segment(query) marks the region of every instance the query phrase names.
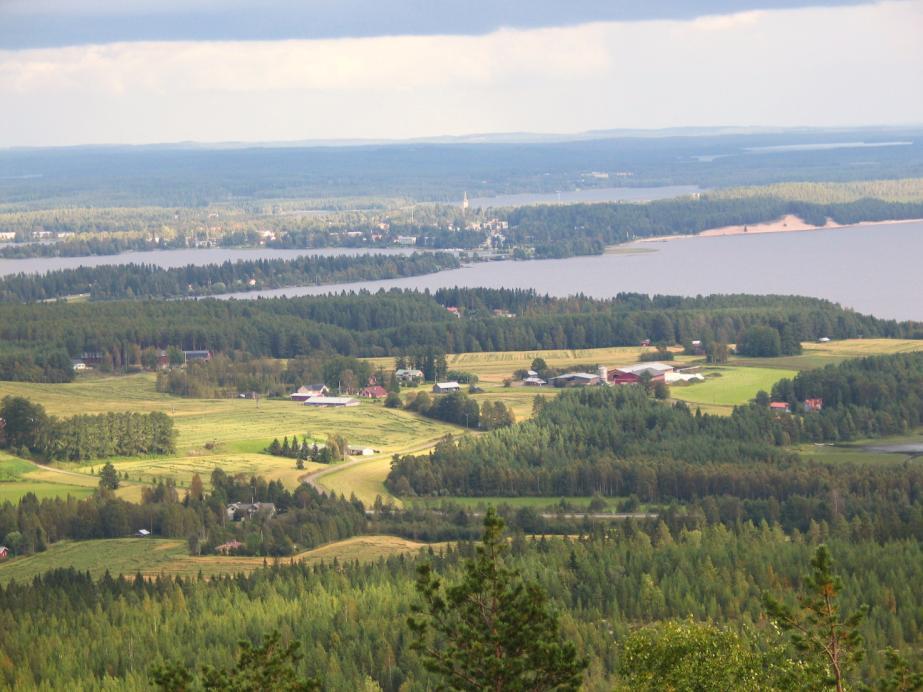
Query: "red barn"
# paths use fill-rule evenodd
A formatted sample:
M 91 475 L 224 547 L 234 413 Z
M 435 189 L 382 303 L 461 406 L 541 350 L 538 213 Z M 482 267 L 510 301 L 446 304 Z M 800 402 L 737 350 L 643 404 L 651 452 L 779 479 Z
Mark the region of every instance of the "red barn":
M 365 388 L 359 393 L 359 397 L 373 399 L 385 398 L 388 393 L 386 389 L 379 385 L 373 385 Z
M 620 385 L 637 384 L 641 382 L 641 377 L 634 373 L 628 372 L 624 372 L 617 370 L 610 372 L 609 379 L 612 385 Z

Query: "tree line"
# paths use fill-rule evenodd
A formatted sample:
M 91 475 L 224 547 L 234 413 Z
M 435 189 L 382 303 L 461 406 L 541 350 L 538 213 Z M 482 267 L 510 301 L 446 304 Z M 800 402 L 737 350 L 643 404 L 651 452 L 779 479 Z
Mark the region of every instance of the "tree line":
M 291 259 L 270 259 L 227 261 L 221 264 L 195 265 L 168 268 L 143 264 L 107 265 L 49 271 L 44 274 L 16 274 L 0 278 L 0 302 L 34 302 L 88 293 L 91 300 L 189 297 L 314 284 L 374 280 L 420 275 L 460 267 L 460 260 L 454 254 L 438 252 L 407 255 L 364 255 L 308 256 Z
M 25 456 L 34 456 L 43 461 L 61 460 L 77 461 L 118 456 L 129 456 L 171 454 L 176 452 L 176 434 L 172 418 L 161 412 L 144 414 L 129 412 L 112 412 L 95 415 L 82 414 L 62 419 L 47 414 L 43 406 L 21 397 L 6 396 L 0 405 L 0 448 L 6 448 Z
M 719 195 L 713 198 L 706 194 L 698 198 L 685 198 L 655 201 L 644 204 L 595 204 L 522 206 L 511 210 L 507 216 L 510 227 L 506 240 L 512 247 L 531 249 L 536 257 L 561 257 L 602 253 L 607 246 L 641 238 L 683 234 L 694 234 L 709 229 L 735 225 L 752 225 L 776 220 L 786 215 L 796 215 L 811 225 L 822 226 L 830 219 L 841 224 L 888 220 L 923 218 L 923 201 L 905 202 L 866 198 L 844 202 L 818 203 L 772 197 L 730 197 Z
M 605 301 L 579 297 L 557 299 L 528 292 L 458 289 L 434 294 L 399 290 L 249 301 L 110 301 L 90 305 L 78 303 L 0 304 L 0 379 L 68 381 L 74 376 L 66 359 L 88 352 L 107 355 L 116 372 L 140 366 L 146 349 L 203 349 L 227 353 L 238 351 L 259 357 L 293 358 L 321 353 L 360 357 L 406 355 L 435 369 L 438 354 L 490 350 L 576 349 L 636 345 L 647 339 L 658 345 L 693 341 L 732 343 L 748 326 L 765 325 L 779 332 L 792 341 L 864 337 L 923 338 L 923 327 L 918 323 L 879 319 L 843 309 L 828 301 L 807 298 L 733 295 L 702 298 L 624 294 Z M 458 319 L 445 309 L 467 305 Z M 513 319 L 492 314 L 495 308 L 518 315 Z

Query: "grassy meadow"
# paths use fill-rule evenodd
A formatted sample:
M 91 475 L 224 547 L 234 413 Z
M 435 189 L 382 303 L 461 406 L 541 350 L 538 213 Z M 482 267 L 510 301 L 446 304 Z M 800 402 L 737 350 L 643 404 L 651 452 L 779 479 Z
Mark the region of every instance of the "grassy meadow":
M 728 412 L 736 405 L 746 404 L 759 390 L 770 391 L 774 383 L 781 379 L 794 376 L 797 371 L 778 368 L 727 366 L 706 366 L 699 371 L 706 377 L 705 381 L 682 385 L 673 385 L 670 389 L 672 398 L 685 401 L 691 404 L 703 404 L 707 406 L 727 408 Z
M 0 396 L 21 395 L 44 405 L 48 413 L 64 417 L 78 411 L 85 413 L 132 410 L 140 412 L 161 411 L 173 417 L 178 434 L 177 456 L 111 460 L 121 474 L 128 473 L 128 479 L 117 493 L 125 499 L 139 501 L 143 485 L 172 477 L 182 489 L 197 472 L 207 484 L 212 469 L 219 467 L 230 473 L 255 474 L 282 481 L 289 487 L 296 487 L 302 476 L 323 466 L 307 462 L 304 471 L 296 469 L 294 460 L 261 453 L 273 438 L 296 435 L 323 441 L 331 433 L 344 433 L 350 443 L 374 448 L 389 460 L 392 453 L 418 448 L 422 441 L 435 441 L 447 433 L 460 431 L 457 427 L 424 418 L 409 412 L 386 408 L 379 402 L 363 402 L 360 406 L 341 409 L 313 409 L 288 401 L 253 400 L 229 399 L 187 399 L 157 392 L 152 374 L 117 377 L 79 377 L 75 382 L 63 384 L 0 382 Z M 18 478 L 15 486 L 0 481 L 0 497 L 16 499 L 29 490 L 42 496 L 85 495 L 93 491 L 102 461 L 73 464 L 57 464 L 58 469 L 32 466 L 33 471 Z M 341 484 L 339 488 L 348 496 L 351 489 Z

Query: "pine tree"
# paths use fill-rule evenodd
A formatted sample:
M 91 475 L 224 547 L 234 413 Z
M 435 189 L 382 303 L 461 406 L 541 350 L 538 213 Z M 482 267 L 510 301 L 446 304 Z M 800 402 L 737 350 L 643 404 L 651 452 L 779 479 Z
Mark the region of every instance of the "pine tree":
M 492 507 L 484 519 L 485 530 L 475 558 L 466 562 L 461 582 L 445 589 L 428 564 L 418 570 L 417 590 L 423 600 L 423 606 L 415 605 L 408 623 L 415 637 L 414 649 L 422 654 L 425 668 L 440 677 L 448 690 L 578 690 L 588 662 L 578 657 L 573 644 L 563 641 L 556 615 L 549 610 L 547 595 L 537 584 L 527 582 L 515 571 L 504 565 L 503 555 L 508 549 L 503 533 L 504 522 Z
M 794 609 L 767 594 L 763 595 L 763 603 L 769 616 L 783 631 L 788 632 L 795 651 L 804 658 L 810 670 L 816 671 L 820 690 L 832 685 L 838 692 L 846 690 L 846 681 L 851 668 L 862 659 L 864 652 L 859 627 L 868 609 L 864 605 L 845 619 L 841 618 L 838 595 L 842 588 L 842 581 L 832 572 L 830 553 L 826 546 L 820 545 L 811 561 L 812 571 L 805 577 L 804 592 L 798 596 L 798 608 Z

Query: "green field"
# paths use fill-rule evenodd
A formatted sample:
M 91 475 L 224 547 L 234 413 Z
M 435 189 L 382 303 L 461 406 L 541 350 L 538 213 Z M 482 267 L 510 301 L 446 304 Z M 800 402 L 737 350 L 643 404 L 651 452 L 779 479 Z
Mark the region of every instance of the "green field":
M 383 484 L 393 454 L 425 451 L 444 435 L 464 433 L 462 428 L 426 419 L 409 412 L 385 408 L 380 402 L 363 402 L 361 406 L 347 409 L 310 409 L 288 401 L 222 399 L 218 400 L 186 399 L 156 392 L 152 373 L 120 377 L 82 376 L 70 384 L 0 383 L 0 397 L 10 394 L 25 396 L 44 405 L 55 416 L 130 410 L 141 412 L 161 411 L 173 416 L 178 433 L 178 454 L 172 457 L 113 460 L 117 468 L 130 476 L 118 493 L 124 499 L 139 500 L 143 486 L 164 478 L 174 478 L 182 489 L 196 472 L 207 482 L 212 469 L 221 468 L 232 474 L 261 475 L 295 487 L 303 476 L 321 467 L 308 463 L 304 471 L 296 470 L 294 461 L 261 453 L 274 437 L 298 435 L 324 440 L 329 433 L 344 432 L 351 443 L 375 448 L 380 454 L 359 464 L 332 471 L 318 480 L 320 486 L 348 496 L 353 493 L 369 504 L 379 495 L 390 498 Z M 861 356 L 923 350 L 923 341 L 875 339 L 857 339 L 824 343 L 805 343 L 803 355 L 771 359 L 733 358 L 727 366 L 704 368 L 707 382 L 670 388 L 673 398 L 687 402 L 709 413 L 728 414 L 734 406 L 748 402 L 760 389 L 767 391 L 781 378 L 794 376 L 798 371 Z M 540 356 L 553 367 L 602 364 L 612 368 L 637 361 L 643 347 L 615 347 L 599 349 L 464 353 L 448 355 L 449 368 L 476 372 L 486 392 L 474 396 L 478 401 L 499 400 L 511 407 L 520 422 L 530 417 L 535 395 L 554 397 L 558 392 L 552 388 L 502 387 L 502 381 Z M 85 496 L 95 490 L 100 462 L 51 468 L 34 466 L 8 457 L 0 457 L 0 500 L 16 500 L 28 491 L 41 497 Z M 392 358 L 370 359 L 385 368 L 394 367 Z M 702 359 L 678 355 L 676 364 L 698 362 Z M 418 390 L 405 390 L 405 397 L 428 388 L 422 385 Z
M 458 428 L 405 411 L 385 408 L 380 402 L 363 402 L 360 406 L 343 409 L 311 409 L 289 401 L 259 401 L 228 399 L 216 400 L 186 399 L 160 393 L 155 390 L 153 375 L 144 374 L 120 377 L 92 377 L 65 384 L 0 383 L 0 397 L 10 394 L 24 396 L 44 405 L 50 414 L 62 416 L 72 415 L 74 411 L 93 413 L 130 410 L 142 412 L 161 411 L 173 416 L 178 434 L 178 454 L 174 457 L 119 459 L 113 461 L 119 472 L 129 472 L 129 482 L 118 493 L 127 500 L 139 500 L 143 485 L 168 477 L 176 478 L 180 487 L 187 485 L 195 472 L 207 482 L 212 469 L 219 467 L 230 473 L 256 474 L 283 481 L 289 487 L 298 486 L 299 478 L 317 466 L 309 463 L 304 471 L 296 470 L 294 460 L 259 453 L 276 437 L 298 435 L 323 440 L 331 433 L 344 433 L 350 443 L 375 448 L 384 456 L 418 447 L 421 441 L 436 440 L 450 432 L 459 432 Z M 55 479 L 62 487 L 53 488 L 50 468 L 40 470 L 46 476 L 40 479 L 33 474 L 23 476 L 21 485 L 7 491 L 11 499 L 31 490 L 51 496 L 66 494 L 66 485 L 80 488 L 74 494 L 87 494 L 98 484 L 91 472 L 98 472 L 101 461 L 77 465 L 61 465 L 67 470 L 84 474 L 88 484 L 85 488 L 81 478 L 59 472 Z
M 38 466 L 28 461 L 13 457 L 0 451 L 0 502 L 8 501 L 15 503 L 25 494 L 31 492 L 40 499 L 73 496 L 79 498 L 91 494 L 98 483 L 93 479 L 67 475 Z
M 51 569 L 71 567 L 80 571 L 87 571 L 96 579 L 108 571 L 113 575 L 123 574 L 129 576 L 139 573 L 149 577 L 165 574 L 195 577 L 201 572 L 205 577 L 251 571 L 275 563 L 274 558 L 230 556 L 206 556 L 198 557 L 189 555 L 184 541 L 173 539 L 135 538 L 119 538 L 85 541 L 62 541 L 54 544 L 44 552 L 10 559 L 0 564 L 0 585 L 15 579 L 22 582 Z M 412 553 L 427 547 L 441 548 L 447 544 L 426 544 L 391 536 L 358 536 L 302 552 L 289 558 L 280 558 L 278 562 L 303 561 L 314 563 L 333 559 L 366 562 L 394 555 Z
M 730 410 L 733 406 L 744 404 L 753 398 L 758 390 L 770 391 L 774 383 L 781 379 L 794 376 L 797 371 L 777 368 L 744 367 L 730 366 L 711 366 L 702 368 L 701 373 L 706 376 L 706 381 L 681 386 L 673 385 L 670 389 L 672 398 L 685 401 L 691 404 L 701 404 L 713 407 L 722 407 Z

